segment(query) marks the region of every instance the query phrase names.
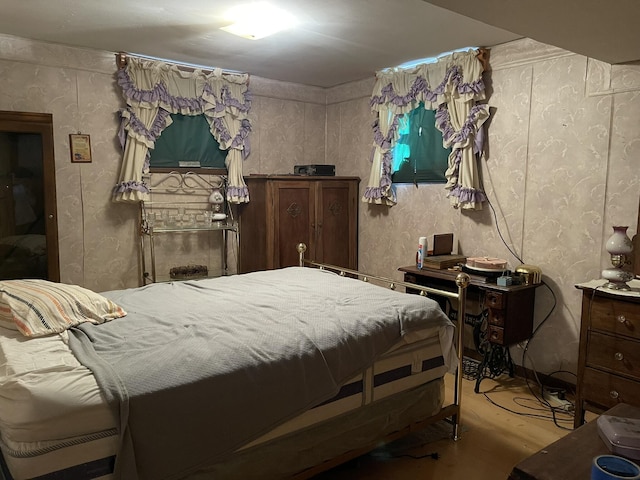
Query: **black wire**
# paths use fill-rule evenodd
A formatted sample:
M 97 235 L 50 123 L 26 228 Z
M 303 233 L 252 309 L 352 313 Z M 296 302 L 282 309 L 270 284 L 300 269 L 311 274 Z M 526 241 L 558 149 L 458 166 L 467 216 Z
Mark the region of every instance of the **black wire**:
M 496 212 L 493 206 L 485 192 L 486 201 L 492 211 L 496 227 L 497 232 L 502 242 L 507 249 L 521 264 L 525 263 L 511 248 L 507 243 L 504 238 L 500 230 L 499 226 Z M 482 187 L 482 188 L 484 192 L 484 187 Z
M 530 344 L 533 339 L 537 333 L 550 317 L 552 313 L 555 309 L 557 305 L 557 299 L 554 291 L 550 288 L 546 282 L 542 281 L 542 285 L 543 285 L 548 289 L 552 296 L 553 300 L 553 304 L 550 310 L 542 321 L 538 325 L 533 331 L 531 335 L 527 341 L 522 354 L 522 364 L 524 375 L 525 380 L 530 391 L 535 397 L 543 403 L 548 405 L 551 407 L 548 403 L 544 398 L 540 399 L 533 391 L 529 383 L 529 379 L 527 375 L 527 371 L 525 367 L 526 354 L 528 350 Z M 543 388 L 542 384 L 538 385 Z
M 414 455 L 408 454 L 394 455 L 393 458 L 397 458 L 406 457 L 414 459 L 418 459 L 431 458 L 437 460 L 441 457 L 440 456 L 438 452 L 432 452 L 434 453 L 430 453 L 422 455 Z
M 552 408 L 550 413 L 546 415 L 523 412 L 519 412 L 508 408 L 504 406 L 499 404 L 489 397 L 488 393 L 483 393 L 483 394 L 487 400 L 495 406 L 504 410 L 510 413 L 530 418 L 535 418 L 547 420 L 553 420 L 558 428 L 565 428 L 555 422 L 559 421 L 556 417 L 556 413 L 553 411 L 557 409 Z M 549 409 L 537 409 L 533 407 L 529 407 L 522 405 L 518 405 L 524 408 L 536 409 L 535 410 L 547 412 Z M 560 421 L 573 422 L 573 415 L 572 417 Z M 569 412 L 561 410 L 560 411 L 569 416 Z M 514 402 L 518 397 L 514 397 Z
M 551 416 L 539 416 L 536 414 L 530 414 L 514 411 L 499 405 L 488 397 L 486 393 L 484 395 L 491 403 L 509 412 L 525 416 L 540 418 L 552 419 L 555 425 L 559 428 L 565 429 L 567 428 L 558 424 L 557 412 L 568 413 L 565 410 L 552 406 L 544 397 L 540 398 L 536 392 L 532 388 L 525 364 L 527 351 L 531 342 L 541 328 L 547 321 L 555 310 L 557 306 L 557 298 L 552 288 L 542 279 L 541 284 L 545 286 L 551 294 L 553 299 L 553 304 L 547 314 L 534 330 L 527 340 L 522 355 L 522 364 L 525 382 L 530 392 L 533 396 L 540 404 L 550 411 Z M 520 257 L 508 244 L 505 240 L 500 229 L 496 211 L 487 195 L 483 185 L 482 188 L 485 193 L 486 201 L 492 211 L 497 232 L 503 244 L 511 254 L 515 258 L 522 264 L 526 263 Z M 544 385 L 539 383 L 542 392 L 544 392 Z

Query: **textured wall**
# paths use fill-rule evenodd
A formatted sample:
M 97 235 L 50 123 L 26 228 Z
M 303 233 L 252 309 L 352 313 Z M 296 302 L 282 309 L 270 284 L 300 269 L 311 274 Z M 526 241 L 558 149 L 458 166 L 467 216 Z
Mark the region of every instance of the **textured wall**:
M 492 73 L 487 77 L 493 114 L 488 129 L 488 153 L 481 163 L 484 185 L 494 209 L 472 212 L 453 210 L 441 185 L 398 186 L 398 205 L 391 208 L 361 204 L 359 223 L 359 265 L 366 272 L 400 278 L 397 267 L 413 263 L 418 236 L 454 231 L 462 254 L 505 257 L 513 268 L 520 263 L 502 242 L 501 235 L 512 251 L 527 263 L 541 266 L 548 287 L 537 288 L 536 325 L 546 320 L 529 347 L 528 367 L 547 372 L 563 369 L 575 371 L 580 311 L 580 293 L 573 285 L 599 276 L 601 268 L 609 266 L 604 244 L 614 224 L 630 225 L 629 234 L 635 234 L 640 182 L 640 65 L 612 66 L 526 39 L 492 48 L 491 57 Z M 123 106 L 114 81 L 115 65 L 113 53 L 49 45 L 0 34 L 1 110 L 52 112 L 54 120 L 56 168 L 62 280 L 100 291 L 138 285 L 139 274 L 136 226 L 137 207 L 110 203 L 110 191 L 118 176 L 120 153 L 116 143 L 117 111 Z M 369 174 L 372 141 L 369 99 L 373 85 L 373 77 L 327 90 L 252 77 L 252 153 L 245 164 L 245 173 L 291 173 L 295 164 L 335 163 L 338 175 L 361 176 L 360 194 L 364 191 Z M 92 164 L 70 164 L 67 134 L 79 131 L 91 135 L 93 158 Z M 511 349 L 516 361 L 521 364 L 521 347 Z
M 111 53 L 65 47 L 0 35 L 0 73 L 3 83 L 0 93 L 0 110 L 52 113 L 53 117 L 61 281 L 68 283 L 74 283 L 98 290 L 114 289 L 138 284 L 137 245 L 135 237 L 135 214 L 138 208 L 128 205 L 114 205 L 110 203 L 110 193 L 116 181 L 120 159 L 119 148 L 116 143 L 117 113 L 121 103 L 115 87 L 115 58 Z M 71 164 L 69 149 L 69 134 L 79 132 L 91 135 L 93 161 L 89 164 Z
M 138 286 L 140 277 L 139 242 L 136 232 L 138 205 L 111 203 L 111 191 L 118 178 L 121 156 L 116 137 L 119 124 L 117 111 L 124 106 L 115 79 L 116 66 L 114 53 L 48 44 L 0 34 L 0 73 L 3 83 L 0 93 L 0 110 L 53 113 L 61 281 L 80 285 L 98 291 Z M 294 164 L 323 163 L 325 158 L 326 96 L 324 89 L 251 77 L 251 87 L 254 97 L 251 115 L 253 130 L 251 137 L 252 154 L 244 165 L 246 173 L 293 173 Z M 89 164 L 71 164 L 69 154 L 69 134 L 79 132 L 91 135 L 93 161 Z M 160 239 L 180 254 L 175 262 L 196 263 L 203 261 L 193 245 L 203 243 L 202 238 Z M 159 262 L 165 271 L 167 262 Z
M 413 264 L 418 236 L 454 231 L 461 252 L 469 256 L 488 255 L 507 259 L 513 269 L 521 263 L 503 243 L 501 236 L 513 252 L 526 263 L 541 266 L 546 287 L 538 287 L 536 297 L 535 325 L 545 322 L 529 345 L 526 366 L 541 371 L 576 370 L 580 315 L 580 293 L 574 284 L 600 277 L 600 269 L 610 266 L 604 246 L 614 224 L 629 225 L 630 236 L 636 232 L 640 184 L 640 65 L 612 66 L 529 40 L 522 40 L 492 48 L 491 55 L 492 72 L 487 78 L 492 116 L 488 128 L 487 156 L 481 161 L 483 182 L 492 206 L 478 212 L 457 211 L 451 208 L 440 185 L 398 186 L 398 205 L 391 208 L 362 205 L 359 230 L 360 268 L 368 272 L 400 278 L 397 266 Z M 368 97 L 349 92 L 347 100 L 340 98 L 343 86 L 331 91 L 328 109 L 328 161 L 336 161 L 344 174 L 357 174 L 363 178 L 362 192 L 367 179 L 371 137 L 366 132 L 371 119 L 368 109 Z M 514 346 L 511 351 L 517 363 L 522 363 L 522 347 Z

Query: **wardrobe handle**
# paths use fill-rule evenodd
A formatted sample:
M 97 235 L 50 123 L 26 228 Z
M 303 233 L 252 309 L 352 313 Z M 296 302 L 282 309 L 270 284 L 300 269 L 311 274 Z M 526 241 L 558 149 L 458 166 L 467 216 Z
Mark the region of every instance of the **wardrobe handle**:
M 610 392 L 610 397 L 614 399 L 617 399 L 619 397 L 619 393 L 617 391 L 613 390 L 611 391 Z
M 615 360 L 620 361 L 622 361 L 624 358 L 623 354 L 620 352 L 616 352 L 614 356 Z
M 623 323 L 623 324 L 626 323 L 626 317 L 623 315 L 618 315 L 616 318 L 618 322 Z

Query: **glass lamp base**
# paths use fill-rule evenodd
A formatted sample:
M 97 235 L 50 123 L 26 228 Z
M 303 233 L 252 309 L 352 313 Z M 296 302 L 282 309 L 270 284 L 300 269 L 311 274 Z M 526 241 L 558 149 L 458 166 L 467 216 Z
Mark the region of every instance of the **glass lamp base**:
M 602 271 L 602 277 L 608 281 L 602 288 L 606 288 L 616 290 L 630 290 L 630 286 L 626 283 L 633 279 L 633 274 L 630 273 L 619 268 L 612 268 L 610 269 L 606 269 Z

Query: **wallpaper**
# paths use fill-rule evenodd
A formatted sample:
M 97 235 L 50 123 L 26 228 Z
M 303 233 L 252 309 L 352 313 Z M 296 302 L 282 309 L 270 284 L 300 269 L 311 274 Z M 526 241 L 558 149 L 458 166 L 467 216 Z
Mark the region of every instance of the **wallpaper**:
M 391 207 L 359 204 L 359 268 L 367 272 L 401 279 L 398 267 L 414 263 L 418 237 L 453 231 L 458 251 L 468 256 L 485 255 L 507 259 L 513 269 L 523 262 L 541 267 L 545 284 L 536 290 L 535 325 L 542 325 L 529 345 L 526 367 L 545 372 L 564 370 L 575 372 L 578 354 L 581 292 L 574 285 L 600 276 L 601 269 L 610 266 L 604 246 L 613 225 L 628 225 L 630 236 L 636 233 L 640 184 L 640 65 L 613 66 L 527 39 L 493 47 L 486 79 L 492 115 L 487 126 L 488 140 L 485 154 L 480 163 L 483 183 L 490 202 L 482 211 L 471 212 L 452 209 L 441 185 L 397 186 L 398 205 Z M 120 153 L 116 138 L 119 109 L 123 107 L 115 82 L 115 58 L 114 53 L 58 46 L 0 34 L 1 110 L 53 113 L 55 136 L 56 178 L 61 277 L 63 282 L 74 283 L 99 291 L 138 286 L 141 273 L 137 219 L 138 205 L 112 204 L 109 194 L 118 177 Z M 372 144 L 370 98 L 374 78 L 326 89 L 251 77 L 253 92 L 251 154 L 244 164 L 245 174 L 292 173 L 296 164 L 335 163 L 337 174 L 361 177 L 360 194 L 368 182 Z M 68 134 L 79 132 L 91 135 L 93 161 L 89 164 L 70 163 Z M 167 244 L 184 261 L 200 261 L 195 243 Z M 515 362 L 522 363 L 522 345 L 511 348 Z
M 359 268 L 365 271 L 400 278 L 397 267 L 414 263 L 418 237 L 453 231 L 459 252 L 469 256 L 486 255 L 507 259 L 512 269 L 523 263 L 537 265 L 542 269 L 545 285 L 537 288 L 534 327 L 540 327 L 527 348 L 526 367 L 545 372 L 561 370 L 576 372 L 581 308 L 581 293 L 574 285 L 599 277 L 601 269 L 611 267 L 604 245 L 614 225 L 629 225 L 629 236 L 636 234 L 640 187 L 640 65 L 612 66 L 527 39 L 495 47 L 491 51 L 491 70 L 486 77 L 492 115 L 487 127 L 488 139 L 484 158 L 480 161 L 483 183 L 490 202 L 482 211 L 471 212 L 452 209 L 440 185 L 397 186 L 398 204 L 391 208 L 361 204 L 359 232 Z M 367 181 L 371 138 L 367 131 L 371 121 L 367 97 L 342 99 L 337 87 L 327 97 L 340 99 L 327 106 L 327 160 L 338 164 L 338 171 L 362 177 L 361 192 Z M 522 365 L 523 344 L 510 348 L 515 362 Z M 573 375 L 560 376 L 573 383 Z

